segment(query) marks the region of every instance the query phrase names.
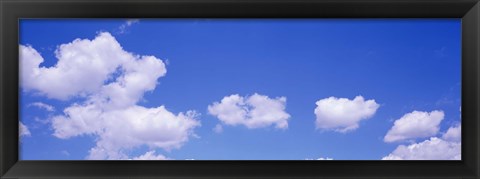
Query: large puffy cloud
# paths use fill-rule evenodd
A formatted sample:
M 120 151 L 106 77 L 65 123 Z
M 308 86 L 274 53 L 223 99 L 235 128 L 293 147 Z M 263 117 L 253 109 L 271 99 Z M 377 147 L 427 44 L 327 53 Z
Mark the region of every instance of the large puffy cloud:
M 55 130 L 54 134 L 56 137 L 64 139 L 85 134 L 93 134 L 99 136 L 96 147 L 90 150 L 90 155 L 86 158 L 91 159 L 124 159 L 129 157 L 124 154 L 124 150 L 133 148 L 142 145 L 147 145 L 154 148 L 163 148 L 167 150 L 174 148 L 178 148 L 189 139 L 189 136 L 193 135 L 193 129 L 200 124 L 196 119 L 196 112 L 190 111 L 185 114 L 181 113 L 176 115 L 168 111 L 162 106 L 155 108 L 147 108 L 139 106 L 134 106 L 121 110 L 101 111 L 102 109 L 92 105 L 83 106 L 74 106 L 70 107 L 65 110 L 66 116 L 57 116 L 53 118 L 52 123 Z
M 274 125 L 275 128 L 284 129 L 288 128 L 288 120 L 291 116 L 285 111 L 286 105 L 286 97 L 279 97 L 272 99 L 267 96 L 256 93 L 250 96 L 243 97 L 236 94 L 224 97 L 220 102 L 215 102 L 207 107 L 210 114 L 215 116 L 224 124 L 234 126 L 239 125 L 243 125 L 249 128 L 259 128 Z
M 60 45 L 56 51 L 57 63 L 51 67 L 39 67 L 44 60 L 42 56 L 31 46 L 20 45 L 20 59 L 21 71 L 20 75 L 21 79 L 21 87 L 25 90 L 34 90 L 51 98 L 65 100 L 71 97 L 80 95 L 84 96 L 98 91 L 106 80 L 113 77 L 112 75 L 122 63 L 134 63 L 138 57 L 123 50 L 120 45 L 113 36 L 105 32 L 99 34 L 94 40 L 82 39 L 77 39 L 70 43 Z
M 361 96 L 357 96 L 352 100 L 345 98 L 341 98 L 331 97 L 320 100 L 316 102 L 317 107 L 315 108 L 314 112 L 316 116 L 316 129 L 333 130 L 339 132 L 346 132 L 354 130 L 359 127 L 359 122 L 366 119 L 371 118 L 376 112 L 380 105 L 373 100 L 366 100 Z
M 394 122 L 394 126 L 389 130 L 384 138 L 384 142 L 390 142 L 401 141 L 409 139 L 428 137 L 433 136 L 437 134 L 439 130 L 439 126 L 440 122 L 444 119 L 444 111 L 437 111 L 427 112 L 415 111 L 406 114 L 399 119 Z
M 31 136 L 31 133 L 27 126 L 25 125 L 21 122 L 19 122 L 19 136 Z
M 446 133 L 443 134 L 441 138 L 435 137 L 431 137 L 431 138 L 421 142 L 412 144 L 407 146 L 403 145 L 398 146 L 393 152 L 386 156 L 381 159 L 386 160 L 461 160 L 461 125 L 457 125 L 449 128 Z
M 38 66 L 44 61 L 37 51 L 29 46 L 20 46 L 20 51 L 22 70 L 22 89 L 34 91 L 53 99 L 67 100 L 74 96 L 84 101 L 75 103 L 64 109 L 64 114 L 52 117 L 51 122 L 56 137 L 64 139 L 82 135 L 91 135 L 96 137 L 96 146 L 89 151 L 88 159 L 129 159 L 128 151 L 142 145 L 146 145 L 152 148 L 161 148 L 168 150 L 181 147 L 190 137 L 194 136 L 193 129 L 200 125 L 195 111 L 175 114 L 169 111 L 163 106 L 148 108 L 137 105 L 138 101 L 142 99 L 145 92 L 154 90 L 158 79 L 166 74 L 165 64 L 159 59 L 153 56 L 140 56 L 124 51 L 115 38 L 108 33 L 100 33 L 94 40 L 82 39 L 77 39 L 70 43 L 60 45 L 56 51 L 58 62 L 54 66 L 47 68 Z

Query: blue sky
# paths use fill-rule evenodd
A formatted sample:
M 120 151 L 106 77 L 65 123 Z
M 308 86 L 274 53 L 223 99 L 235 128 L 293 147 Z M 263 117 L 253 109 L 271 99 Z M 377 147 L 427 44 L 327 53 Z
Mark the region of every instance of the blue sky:
M 320 159 L 349 160 L 410 159 L 458 159 L 460 144 L 459 140 L 461 69 L 461 19 L 223 19 L 144 19 L 138 20 L 114 19 L 54 20 L 31 19 L 20 21 L 21 70 L 23 75 L 21 85 L 20 121 L 29 129 L 21 135 L 21 160 L 139 159 L 164 159 L 229 160 L 233 159 L 288 160 Z M 141 68 L 140 75 L 152 75 L 153 90 L 147 85 L 133 103 L 122 101 L 122 107 L 110 107 L 110 103 L 91 102 L 100 97 L 100 89 L 127 73 L 114 68 L 125 68 L 141 60 L 144 55 L 153 56 L 152 63 Z M 124 58 L 133 60 L 117 64 L 99 84 L 95 85 L 95 74 L 103 74 L 103 68 L 73 72 L 77 65 L 57 67 L 58 55 L 67 65 L 71 61 L 83 62 L 91 58 L 108 63 Z M 145 129 L 153 128 L 148 133 L 134 127 L 110 127 L 135 118 L 134 108 L 139 107 L 155 115 Z M 85 109 L 90 105 L 99 106 L 100 117 L 88 117 L 93 112 L 65 114 L 64 110 L 73 107 Z M 185 122 L 167 130 L 161 127 L 177 120 Z M 231 111 L 242 111 L 248 114 L 241 119 L 231 115 Z M 223 102 L 234 97 L 240 97 L 232 108 Z M 438 155 L 421 155 L 432 149 L 440 151 Z M 79 121 L 86 124 L 90 129 L 74 127 Z M 111 50 L 108 43 L 119 44 L 122 48 Z M 92 149 L 112 152 L 93 155 Z M 132 117 L 112 109 L 122 109 L 126 113 L 132 110 Z M 176 115 L 165 121 L 159 114 Z M 42 56 L 43 60 L 40 66 L 31 64 Z M 195 110 L 197 115 L 179 116 Z M 248 101 L 257 97 L 260 102 L 253 104 Z M 54 76 L 46 69 L 58 69 Z M 276 126 L 285 121 L 289 126 Z M 60 79 L 58 84 L 52 84 L 54 79 Z M 257 114 L 254 109 L 265 109 Z M 218 124 L 222 130 L 213 130 Z M 126 140 L 131 133 L 134 139 Z M 352 129 L 341 130 L 355 125 Z M 152 141 L 160 144 L 149 145 Z M 162 144 L 167 141 L 175 144 Z M 163 105 L 165 110 L 157 109 Z

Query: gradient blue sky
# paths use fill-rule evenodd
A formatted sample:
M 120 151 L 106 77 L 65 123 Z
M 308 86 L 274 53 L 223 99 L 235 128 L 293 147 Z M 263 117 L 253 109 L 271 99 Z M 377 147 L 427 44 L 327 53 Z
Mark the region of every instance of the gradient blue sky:
M 93 39 L 101 32 L 109 32 L 127 52 L 143 55 L 152 55 L 166 62 L 167 75 L 159 78 L 155 90 L 146 93 L 138 104 L 145 107 L 156 107 L 164 104 L 166 109 L 175 114 L 193 109 L 201 114 L 198 119 L 202 125 L 193 129 L 197 137 L 193 136 L 178 149 L 166 150 L 159 148 L 151 149 L 143 145 L 127 151 L 129 157 L 139 156 L 150 150 L 173 159 L 265 159 L 296 160 L 326 158 L 338 160 L 378 160 L 390 154 L 400 145 L 413 145 L 434 136 L 440 136 L 460 121 L 461 41 L 461 19 L 288 19 L 143 19 L 129 25 L 125 19 L 105 20 L 92 19 L 76 20 L 55 20 L 29 19 L 20 21 L 20 45 L 29 45 L 40 53 L 45 60 L 40 66 L 50 67 L 56 64 L 55 51 L 59 45 L 71 42 L 75 39 Z M 30 135 L 21 137 L 20 158 L 24 160 L 84 160 L 91 148 L 95 147 L 96 135 L 85 135 L 63 139 L 53 136 L 54 130 L 50 121 L 53 116 L 63 115 L 63 110 L 74 103 L 82 103 L 82 99 L 75 98 L 65 101 L 54 99 L 21 88 L 21 122 L 29 128 Z M 287 129 L 278 129 L 272 126 L 250 129 L 241 125 L 235 126 L 223 125 L 223 132 L 217 133 L 212 130 L 220 122 L 216 116 L 209 114 L 207 107 L 227 96 L 234 94 L 249 96 L 256 93 L 273 98 L 286 97 L 286 111 L 290 116 Z M 315 102 L 328 97 L 347 98 L 351 100 L 360 94 L 367 100 L 373 99 L 380 106 L 372 117 L 361 121 L 357 129 L 345 133 L 328 130 L 315 129 Z M 397 119 L 415 110 L 429 112 L 440 109 L 445 115 L 439 126 L 439 130 L 435 135 L 417 138 L 411 141 L 389 143 L 384 141 L 384 137 Z M 52 112 L 33 106 L 36 101 L 53 106 L 56 110 Z

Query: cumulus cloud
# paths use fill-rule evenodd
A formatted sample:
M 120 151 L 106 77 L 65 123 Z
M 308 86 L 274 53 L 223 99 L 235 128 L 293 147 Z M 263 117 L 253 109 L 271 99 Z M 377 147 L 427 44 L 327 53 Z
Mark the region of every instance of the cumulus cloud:
M 125 152 L 138 146 L 145 145 L 154 148 L 161 148 L 168 150 L 181 147 L 194 134 L 193 129 L 200 125 L 196 111 L 175 114 L 169 111 L 163 106 L 148 108 L 136 104 L 143 98 L 144 93 L 155 89 L 158 79 L 166 74 L 165 64 L 159 59 L 153 56 L 140 56 L 124 51 L 121 46 L 111 34 L 105 32 L 99 34 L 93 40 L 83 39 L 77 39 L 70 43 L 60 45 L 56 51 L 58 62 L 52 67 L 47 68 L 39 66 L 43 60 L 39 53 L 30 46 L 20 46 L 22 88 L 28 91 L 34 91 L 53 99 L 68 100 L 74 96 L 84 101 L 72 104 L 63 110 L 63 115 L 58 115 L 51 118 L 51 123 L 54 130 L 53 136 L 64 139 L 82 135 L 91 135 L 96 136 L 96 146 L 90 149 L 87 159 L 129 159 Z
M 140 156 L 136 157 L 135 157 L 131 160 L 169 160 L 168 158 L 162 155 L 155 155 L 155 151 L 149 151 L 144 154 Z
M 447 141 L 457 142 L 461 142 L 461 126 L 459 123 L 458 125 L 451 127 L 447 130 L 447 132 L 442 135 L 442 138 Z
M 419 143 L 415 143 L 407 146 L 403 145 L 398 146 L 392 153 L 387 156 L 382 158 L 382 160 L 461 160 L 461 142 L 453 142 L 444 140 L 440 138 L 435 137 L 431 137 L 430 139 Z
M 76 136 L 86 134 L 91 134 L 99 136 L 96 147 L 90 150 L 90 155 L 86 158 L 91 159 L 123 159 L 129 157 L 123 154 L 122 150 L 126 149 L 130 149 L 136 146 L 145 145 L 155 148 L 163 148 L 167 150 L 174 148 L 178 148 L 189 139 L 189 136 L 193 135 L 193 129 L 201 124 L 196 119 L 196 112 L 190 111 L 185 114 L 181 113 L 176 115 L 166 110 L 164 106 L 153 108 L 147 108 L 139 106 L 133 106 L 124 110 L 105 111 L 92 105 L 87 106 L 74 106 L 70 107 L 65 110 L 65 116 L 55 116 L 52 120 L 52 124 L 55 130 L 54 135 L 59 138 L 65 139 Z
M 55 107 L 52 106 L 41 102 L 36 102 L 29 104 L 29 106 L 33 106 L 38 108 L 43 109 L 47 111 L 51 112 L 55 111 Z
M 359 122 L 371 118 L 375 114 L 380 105 L 373 100 L 366 100 L 361 96 L 357 96 L 352 100 L 345 98 L 341 98 L 331 97 L 319 100 L 316 103 L 317 107 L 315 108 L 314 112 L 316 116 L 316 121 L 315 121 L 317 129 L 332 130 L 343 133 L 357 129 L 359 126 Z
M 215 102 L 211 105 L 208 106 L 209 114 L 216 116 L 223 124 L 232 126 L 243 125 L 250 129 L 266 127 L 273 125 L 277 128 L 282 129 L 287 129 L 290 116 L 289 114 L 285 112 L 286 104 L 286 97 L 279 97 L 272 99 L 267 96 L 256 93 L 250 96 L 243 97 L 236 94 L 224 97 L 220 102 Z
M 407 146 L 403 145 L 398 146 L 394 151 L 387 156 L 382 159 L 385 160 L 461 160 L 461 125 L 457 125 L 451 127 L 443 134 L 441 138 L 436 137 L 432 137 L 429 139 L 422 142 L 412 144 Z
M 20 137 L 25 136 L 31 136 L 31 132 L 29 131 L 28 127 L 21 122 L 19 122 L 19 135 Z
M 394 126 L 388 131 L 384 138 L 384 142 L 392 142 L 401 141 L 409 139 L 421 138 L 425 137 L 429 137 L 433 136 L 437 134 L 439 130 L 439 126 L 440 122 L 444 119 L 444 112 L 435 110 L 436 111 L 429 112 L 415 111 L 406 114 L 399 119 L 394 122 Z
M 76 39 L 69 43 L 60 45 L 55 52 L 58 61 L 53 67 L 39 67 L 44 60 L 42 56 L 31 46 L 20 45 L 20 82 L 23 89 L 28 91 L 33 90 L 50 98 L 64 100 L 77 96 L 86 96 L 99 91 L 102 86 L 109 78 L 113 78 L 112 74 L 123 64 L 135 63 L 139 57 L 123 50 L 121 46 L 111 34 L 105 32 L 99 34 L 94 40 L 82 39 Z M 158 65 L 164 65 L 159 60 Z M 143 58 L 152 58 L 150 57 L 140 57 Z

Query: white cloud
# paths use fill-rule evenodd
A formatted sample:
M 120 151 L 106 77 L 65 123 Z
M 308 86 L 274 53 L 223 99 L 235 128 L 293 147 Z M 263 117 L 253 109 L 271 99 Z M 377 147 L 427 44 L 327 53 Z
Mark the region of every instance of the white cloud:
M 444 112 L 435 110 L 436 111 L 428 112 L 415 111 L 406 114 L 399 119 L 394 122 L 394 126 L 388 131 L 384 138 L 384 142 L 392 142 L 401 141 L 411 139 L 429 137 L 433 136 L 437 134 L 439 130 L 439 126 L 440 122 L 444 119 Z
M 327 158 L 319 157 L 321 158 L 313 159 L 307 158 L 304 160 L 335 160 L 333 158 L 325 157 Z
M 333 158 L 327 158 L 329 157 L 325 158 L 321 158 L 323 157 L 316 159 L 317 160 L 333 160 Z
M 25 136 L 31 136 L 31 132 L 29 131 L 28 127 L 21 122 L 19 122 L 19 135 L 20 137 Z
M 137 19 L 129 19 L 118 28 L 119 32 L 117 33 L 122 34 L 123 34 L 127 32 L 127 28 L 133 25 L 134 24 L 139 23 L 139 20 Z
M 319 100 L 316 103 L 317 107 L 315 108 L 314 112 L 316 116 L 316 129 L 333 130 L 339 132 L 346 132 L 354 130 L 359 127 L 359 122 L 371 118 L 375 114 L 380 105 L 373 100 L 366 100 L 361 96 L 357 96 L 352 100 L 345 98 L 341 98 L 331 97 Z
M 218 124 L 213 128 L 213 131 L 216 133 L 222 133 L 223 132 L 223 128 L 222 125 Z
M 155 151 L 149 151 L 144 154 L 140 156 L 136 157 L 135 157 L 131 160 L 169 160 L 168 158 L 162 155 L 155 155 Z
M 62 149 L 61 154 L 66 156 L 70 156 L 70 153 L 68 151 L 64 150 L 63 151 Z
M 129 26 L 130 26 L 136 23 L 139 23 L 139 19 L 129 19 L 128 21 L 127 19 L 126 25 Z
M 131 149 L 137 146 L 146 145 L 153 148 L 163 148 L 167 150 L 175 148 L 180 148 L 193 134 L 193 129 L 201 124 L 196 119 L 196 112 L 190 111 L 185 114 L 181 113 L 176 115 L 168 111 L 162 106 L 155 108 L 147 108 L 139 106 L 134 106 L 121 110 L 106 111 L 102 112 L 100 108 L 96 108 L 93 104 L 85 106 L 74 106 L 70 107 L 65 110 L 65 116 L 57 116 L 53 118 L 52 123 L 55 130 L 54 135 L 59 138 L 65 139 L 76 136 L 86 134 L 92 134 L 98 136 L 97 146 L 91 149 L 88 159 L 124 159 L 129 157 L 123 154 L 125 150 Z
M 39 123 L 42 124 L 48 124 L 50 122 L 49 119 L 41 119 L 38 117 L 34 117 L 34 121 Z
M 50 98 L 62 100 L 66 100 L 75 96 L 86 96 L 99 91 L 105 81 L 113 77 L 112 75 L 122 64 L 129 63 L 134 63 L 141 58 L 149 58 L 136 56 L 128 52 L 124 51 L 120 45 L 113 36 L 105 32 L 99 34 L 94 40 L 82 39 L 76 39 L 70 43 L 60 45 L 56 50 L 57 63 L 51 67 L 39 67 L 44 60 L 42 56 L 31 46 L 20 45 L 20 63 L 21 67 L 20 72 L 21 86 L 25 91 L 33 90 Z
M 242 97 L 237 94 L 224 97 L 220 102 L 215 102 L 207 107 L 210 114 L 216 116 L 223 124 L 232 126 L 243 125 L 250 129 L 266 127 L 273 125 L 277 128 L 282 129 L 288 128 L 288 120 L 291 116 L 285 112 L 286 104 L 286 97 L 279 97 L 272 99 L 267 96 L 255 93 L 254 95 L 250 96 Z
M 461 160 L 461 127 L 458 123 L 458 125 L 450 127 L 447 132 L 443 134 L 441 138 L 436 137 L 432 137 L 428 140 L 419 143 L 415 143 L 407 146 L 403 145 L 398 146 L 392 153 L 382 159 L 385 160 Z
M 55 107 L 52 106 L 41 102 L 35 102 L 28 105 L 30 106 L 34 106 L 38 108 L 43 109 L 47 111 L 51 112 L 55 111 Z
M 92 135 L 96 137 L 96 146 L 90 149 L 87 159 L 129 159 L 125 152 L 138 146 L 146 145 L 152 148 L 161 148 L 168 150 L 181 147 L 188 140 L 190 136 L 194 136 L 193 129 L 201 125 L 197 119 L 198 114 L 192 110 L 185 113 L 173 114 L 163 106 L 148 108 L 136 105 L 142 99 L 145 92 L 154 90 L 158 79 L 166 74 L 166 69 L 163 61 L 153 56 L 140 56 L 124 51 L 114 37 L 108 33 L 100 33 L 94 40 L 82 39 L 77 39 L 70 43 L 60 45 L 56 52 L 58 62 L 52 68 L 38 67 L 43 60 L 36 50 L 29 46 L 21 46 L 22 86 L 27 91 L 32 90 L 51 98 L 62 100 L 67 100 L 72 97 L 77 97 L 83 102 L 75 103 L 64 109 L 64 114 L 52 117 L 51 122 L 56 137 L 64 139 L 82 135 Z
M 431 137 L 430 139 L 419 143 L 415 143 L 407 146 L 403 145 L 398 146 L 392 153 L 387 156 L 382 158 L 382 160 L 461 160 L 461 142 L 452 142 L 448 141 L 435 137 Z
M 103 104 L 102 108 L 115 109 L 122 109 L 134 105 L 142 98 L 144 93 L 148 91 L 154 90 L 157 84 L 157 79 L 165 75 L 166 74 L 166 70 L 165 66 L 160 59 L 158 59 L 152 56 L 143 56 L 122 65 L 123 73 L 122 75 L 116 78 L 116 81 L 102 86 L 97 94 L 92 95 L 90 100 L 98 104 Z
M 442 135 L 442 138 L 447 141 L 457 142 L 461 142 L 461 125 L 459 124 L 453 127 L 450 127 L 447 131 L 447 132 Z

